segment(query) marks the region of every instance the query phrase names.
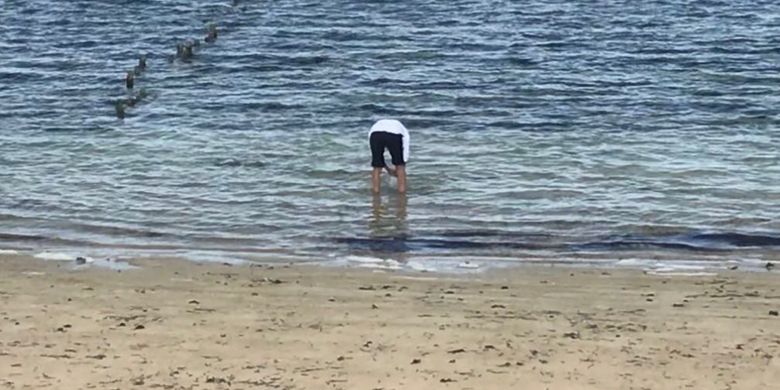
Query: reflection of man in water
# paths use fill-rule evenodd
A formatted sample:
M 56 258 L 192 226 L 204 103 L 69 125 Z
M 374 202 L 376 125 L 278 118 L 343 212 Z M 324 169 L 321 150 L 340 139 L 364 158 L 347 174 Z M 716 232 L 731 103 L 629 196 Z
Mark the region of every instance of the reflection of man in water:
M 372 213 L 369 225 L 371 237 L 379 237 L 402 238 L 407 236 L 408 228 L 406 220 L 407 216 L 407 198 L 405 194 L 400 194 L 396 197 L 392 196 L 383 204 L 382 197 L 378 194 L 374 194 L 372 204 Z
M 398 187 L 398 193 L 406 193 L 406 178 L 405 165 L 408 160 L 409 154 L 409 135 L 408 131 L 400 121 L 392 119 L 383 119 L 376 122 L 371 128 L 369 132 L 369 140 L 372 157 L 372 190 L 375 194 L 380 192 L 380 178 L 383 167 L 391 175 L 397 177 Z M 389 150 L 394 167 L 390 167 L 385 163 L 384 154 L 385 149 Z
M 369 219 L 369 231 L 372 242 L 376 245 L 371 250 L 371 255 L 403 263 L 407 262 L 410 249 L 407 243 L 408 232 L 407 217 L 407 198 L 405 194 L 401 193 L 397 195 L 391 194 L 383 201 L 382 197 L 378 194 L 374 194 L 372 205 L 372 214 Z

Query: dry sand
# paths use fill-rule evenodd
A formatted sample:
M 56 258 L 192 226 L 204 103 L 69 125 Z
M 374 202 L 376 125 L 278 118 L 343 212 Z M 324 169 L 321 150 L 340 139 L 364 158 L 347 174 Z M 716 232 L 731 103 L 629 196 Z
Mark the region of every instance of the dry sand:
M 204 265 L 169 259 L 136 261 L 143 269 L 119 272 L 102 269 L 70 270 L 64 265 L 15 255 L 1 255 L 0 260 L 0 389 L 625 389 L 780 389 L 780 316 L 780 277 L 777 272 L 752 273 L 733 271 L 699 277 L 647 275 L 640 271 L 523 267 L 508 271 L 459 277 L 303 266 L 248 266 Z

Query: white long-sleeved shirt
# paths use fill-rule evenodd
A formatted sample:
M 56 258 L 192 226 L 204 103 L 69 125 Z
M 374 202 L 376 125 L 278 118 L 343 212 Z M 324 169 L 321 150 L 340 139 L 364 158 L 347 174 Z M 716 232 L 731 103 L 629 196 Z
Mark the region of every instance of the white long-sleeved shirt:
M 404 125 L 400 121 L 393 119 L 381 119 L 374 124 L 371 128 L 368 135 L 370 137 L 373 132 L 386 132 L 394 134 L 400 134 L 402 137 L 403 154 L 404 162 L 407 162 L 409 158 L 410 146 L 410 139 L 408 131 Z

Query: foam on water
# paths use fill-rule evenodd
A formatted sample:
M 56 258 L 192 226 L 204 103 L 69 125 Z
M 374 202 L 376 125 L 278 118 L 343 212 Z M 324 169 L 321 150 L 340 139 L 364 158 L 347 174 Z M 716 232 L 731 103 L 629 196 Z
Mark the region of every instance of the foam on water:
M 655 270 L 649 271 L 646 273 L 650 275 L 667 276 L 694 277 L 709 277 L 716 276 L 718 273 L 708 272 L 687 272 L 673 269 L 665 270 L 660 270 Z
M 46 252 L 41 252 L 32 256 L 39 259 L 54 261 L 71 261 L 75 262 L 77 256 L 68 253 Z
M 39 253 L 33 254 L 33 257 L 49 261 L 67 262 L 70 269 L 77 270 L 92 267 L 98 267 L 121 271 L 136 269 L 139 268 L 124 261 L 108 258 L 95 258 L 87 256 L 80 256 L 65 252 L 55 252 L 45 251 Z
M 405 268 L 397 260 L 377 258 L 364 256 L 348 256 L 343 258 L 332 260 L 322 263 L 324 265 L 346 266 L 351 267 L 368 268 L 382 270 L 399 270 Z

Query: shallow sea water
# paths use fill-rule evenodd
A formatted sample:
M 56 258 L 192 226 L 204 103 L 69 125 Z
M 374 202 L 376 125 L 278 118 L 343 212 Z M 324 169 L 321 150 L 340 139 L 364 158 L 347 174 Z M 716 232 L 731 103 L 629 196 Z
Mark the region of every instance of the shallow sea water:
M 113 1 L 4 0 L 0 10 L 0 247 L 113 256 L 172 253 L 197 259 L 321 261 L 332 264 L 418 265 L 436 270 L 525 262 L 695 267 L 737 265 L 753 268 L 780 257 L 780 141 L 777 88 L 780 84 L 780 4 L 768 1 L 607 1 L 590 4 L 564 1 L 272 1 L 138 1 L 126 4 Z M 400 118 L 411 131 L 410 192 L 405 198 L 393 193 L 394 183 L 387 179 L 381 197 L 370 195 L 367 131 L 374 120 L 385 117 Z M 121 120 L 115 116 L 114 101 L 129 98 L 122 79 L 141 53 L 147 53 L 149 68 L 137 78 L 134 90 L 149 94 Z M 204 38 L 207 23 L 217 23 L 221 35 L 214 44 L 201 44 L 191 61 L 170 60 L 179 41 Z

